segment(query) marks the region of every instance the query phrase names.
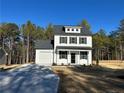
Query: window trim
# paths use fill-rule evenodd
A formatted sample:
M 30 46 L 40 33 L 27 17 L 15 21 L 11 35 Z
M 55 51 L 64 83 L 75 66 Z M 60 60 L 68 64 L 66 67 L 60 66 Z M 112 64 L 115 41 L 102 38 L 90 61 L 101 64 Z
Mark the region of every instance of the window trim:
M 60 42 L 58 43 L 63 44 L 67 44 L 67 37 L 62 36 L 62 38 L 60 35 Z M 65 39 L 62 39 L 63 38 Z M 63 41 L 65 42 L 62 42 Z
M 67 51 L 59 51 L 59 59 L 67 59 Z
M 80 59 L 88 59 L 88 52 L 86 51 L 81 51 L 80 54 Z
M 87 38 L 85 37 L 79 37 L 79 44 L 87 44 Z M 83 39 L 85 40 L 82 40 Z
M 69 37 L 69 43 L 72 44 L 77 44 L 77 39 L 77 37 Z M 75 39 L 76 42 L 74 42 L 73 43 L 72 38 L 75 38 L 76 40 Z

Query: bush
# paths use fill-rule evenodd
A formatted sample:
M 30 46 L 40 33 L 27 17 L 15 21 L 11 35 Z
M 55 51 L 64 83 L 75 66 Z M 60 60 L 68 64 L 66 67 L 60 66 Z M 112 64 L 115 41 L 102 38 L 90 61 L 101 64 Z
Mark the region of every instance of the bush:
M 96 64 L 98 67 L 99 63 L 99 59 L 96 60 Z
M 56 66 L 58 64 L 54 63 L 53 62 L 52 66 Z
M 62 67 L 64 64 L 65 63 L 61 63 Z

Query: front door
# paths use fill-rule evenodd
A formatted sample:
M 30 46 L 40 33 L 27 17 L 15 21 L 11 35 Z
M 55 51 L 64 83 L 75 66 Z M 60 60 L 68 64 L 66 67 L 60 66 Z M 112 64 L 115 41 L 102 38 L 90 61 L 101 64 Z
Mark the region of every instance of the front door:
M 75 63 L 75 53 L 71 53 L 71 63 Z

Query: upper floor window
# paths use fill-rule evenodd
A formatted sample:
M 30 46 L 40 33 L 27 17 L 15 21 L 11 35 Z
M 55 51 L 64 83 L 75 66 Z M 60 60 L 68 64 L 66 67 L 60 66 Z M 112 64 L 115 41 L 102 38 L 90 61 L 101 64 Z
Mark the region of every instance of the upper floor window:
M 67 37 L 60 37 L 60 43 L 67 43 Z
M 76 31 L 79 31 L 77 28 Z
M 87 38 L 81 37 L 79 39 L 79 43 L 82 44 L 87 44 Z
M 77 37 L 70 37 L 70 44 L 77 44 Z
M 80 59 L 87 59 L 87 55 L 88 57 L 87 53 L 88 52 L 80 52 Z
M 59 51 L 59 58 L 62 59 L 67 59 L 67 51 Z
M 74 31 L 74 29 L 71 30 Z

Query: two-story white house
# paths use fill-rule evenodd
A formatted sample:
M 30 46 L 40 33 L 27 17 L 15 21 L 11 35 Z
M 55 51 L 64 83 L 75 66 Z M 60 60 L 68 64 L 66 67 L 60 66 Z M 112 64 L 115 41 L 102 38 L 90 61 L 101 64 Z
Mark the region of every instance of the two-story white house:
M 35 60 L 36 64 L 44 65 L 48 66 L 53 64 L 54 63 L 58 65 L 84 65 L 82 64 L 88 65 L 92 64 L 92 35 L 90 31 L 83 31 L 83 28 L 80 26 L 68 26 L 56 25 L 53 27 L 54 33 L 53 40 L 40 40 L 36 41 L 35 47 L 36 49 L 36 55 Z

